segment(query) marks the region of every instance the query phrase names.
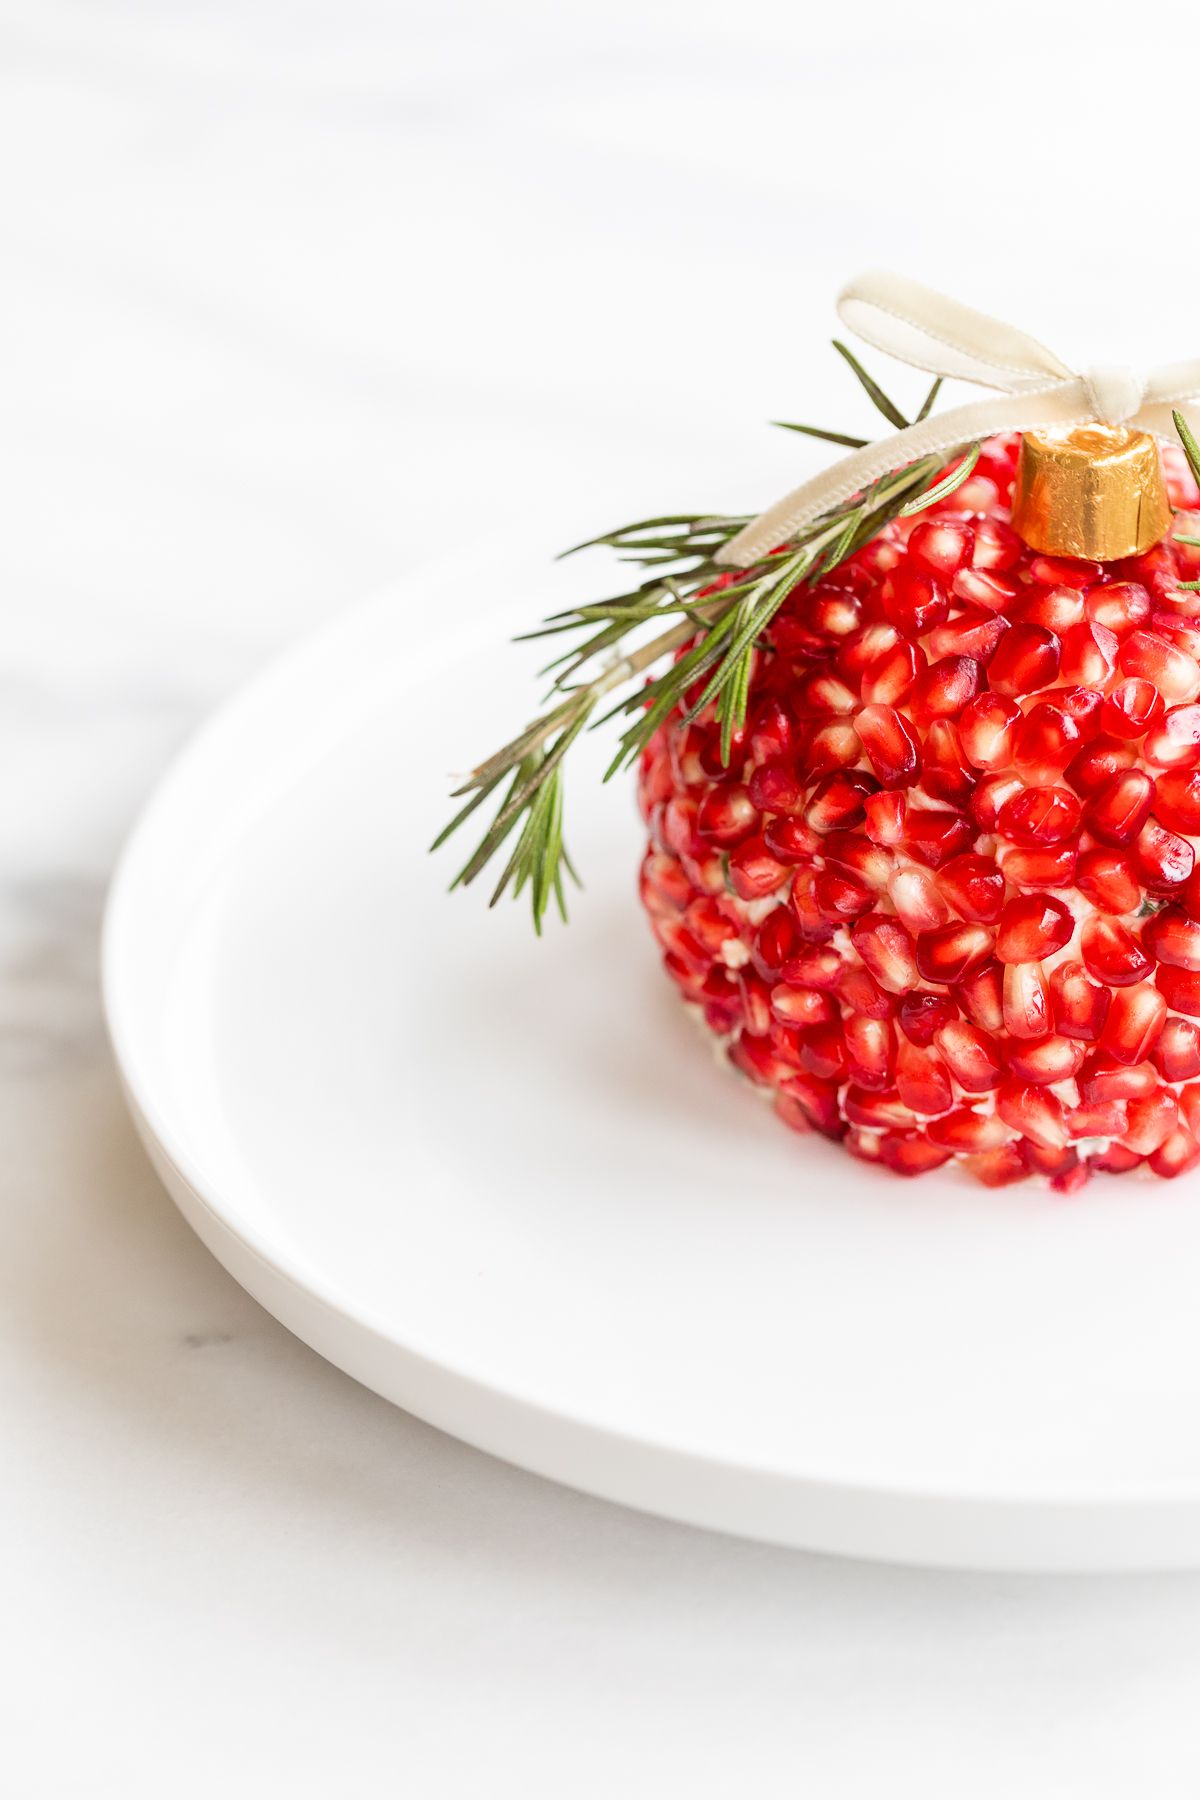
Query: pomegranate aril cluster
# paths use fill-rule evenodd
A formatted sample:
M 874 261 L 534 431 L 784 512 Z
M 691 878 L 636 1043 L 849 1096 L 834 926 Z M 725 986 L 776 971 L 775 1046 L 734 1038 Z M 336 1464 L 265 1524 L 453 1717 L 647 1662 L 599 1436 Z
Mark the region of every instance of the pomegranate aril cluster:
M 1018 440 L 990 441 L 968 482 L 916 521 L 896 521 L 827 578 L 790 596 L 758 651 L 747 716 L 725 767 L 713 711 L 668 719 L 642 756 L 639 799 L 651 834 L 640 887 L 668 972 L 739 1070 L 768 1094 L 786 1125 L 839 1140 L 852 1155 L 909 1176 L 955 1161 L 988 1186 L 1042 1175 L 1058 1192 L 1073 1193 L 1096 1171 L 1174 1176 L 1200 1164 L 1200 821 L 1200 596 L 1182 586 L 1200 573 L 1198 553 L 1169 539 L 1135 560 L 1099 566 L 1030 551 L 1007 523 Z M 1200 496 L 1181 459 L 1164 453 L 1173 504 L 1194 510 Z

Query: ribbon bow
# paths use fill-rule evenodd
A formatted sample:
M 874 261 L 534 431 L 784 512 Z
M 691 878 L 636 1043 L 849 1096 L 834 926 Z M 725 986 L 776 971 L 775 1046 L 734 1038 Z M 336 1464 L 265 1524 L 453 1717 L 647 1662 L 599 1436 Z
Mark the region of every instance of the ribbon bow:
M 1031 336 L 898 275 L 870 271 L 849 283 L 836 302 L 840 320 L 861 339 L 896 359 L 936 376 L 967 381 L 996 391 L 990 397 L 937 414 L 854 452 L 798 487 L 750 523 L 724 546 L 717 560 L 738 567 L 748 567 L 826 511 L 848 499 L 882 475 L 911 462 L 998 433 L 1087 423 L 1128 424 L 1164 438 L 1172 434 L 1172 409 L 1187 412 L 1187 403 L 1200 398 L 1200 360 L 1165 365 L 1143 377 L 1129 367 L 1099 364 L 1077 374 Z M 1187 421 L 1200 433 L 1200 417 Z

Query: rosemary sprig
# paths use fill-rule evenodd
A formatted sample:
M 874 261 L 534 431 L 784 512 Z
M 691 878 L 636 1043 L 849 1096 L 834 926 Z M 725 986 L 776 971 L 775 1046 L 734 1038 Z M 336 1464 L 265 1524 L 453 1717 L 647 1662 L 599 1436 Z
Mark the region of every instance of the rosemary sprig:
M 467 801 L 431 846 L 436 850 L 488 800 L 499 794 L 497 810 L 452 887 L 470 885 L 517 833 L 490 902 L 528 890 L 538 932 L 552 899 L 565 920 L 564 872 L 577 881 L 563 839 L 563 763 L 580 734 L 616 718 L 625 722 L 604 780 L 635 762 L 660 725 L 677 709 L 691 719 L 711 706 L 720 727 L 721 757 L 728 764 L 735 735 L 745 721 L 755 661 L 772 620 L 796 588 L 831 571 L 897 517 L 911 515 L 949 496 L 973 469 L 980 446 L 974 443 L 890 471 L 804 528 L 791 541 L 747 570 L 732 571 L 717 562 L 718 553 L 750 520 L 717 514 L 666 515 L 625 526 L 573 547 L 575 551 L 603 546 L 648 572 L 647 578 L 629 591 L 552 616 L 526 638 L 575 638 L 542 672 L 552 681 L 545 712 L 468 776 L 453 796 Z M 909 421 L 844 346 L 836 347 L 888 421 L 902 429 Z M 860 441 L 805 425 L 785 427 L 840 443 Z M 941 385 L 935 381 L 918 417 L 926 418 Z M 624 689 L 607 712 L 600 703 Z

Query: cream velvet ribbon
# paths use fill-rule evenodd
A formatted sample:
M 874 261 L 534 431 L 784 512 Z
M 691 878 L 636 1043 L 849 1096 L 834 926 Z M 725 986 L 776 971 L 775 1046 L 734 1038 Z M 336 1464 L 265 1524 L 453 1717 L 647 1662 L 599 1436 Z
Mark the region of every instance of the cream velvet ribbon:
M 879 477 L 916 460 L 998 433 L 1096 422 L 1131 425 L 1164 438 L 1173 435 L 1172 409 L 1183 412 L 1193 430 L 1200 434 L 1200 408 L 1192 414 L 1187 404 L 1200 398 L 1200 361 L 1185 361 L 1157 368 L 1145 376 L 1123 365 L 1096 365 L 1078 374 L 1029 335 L 897 274 L 873 271 L 852 280 L 838 297 L 837 310 L 844 325 L 866 343 L 931 375 L 968 382 L 994 390 L 990 397 L 940 413 L 855 451 L 789 493 L 736 534 L 716 556 L 721 563 L 746 568 Z

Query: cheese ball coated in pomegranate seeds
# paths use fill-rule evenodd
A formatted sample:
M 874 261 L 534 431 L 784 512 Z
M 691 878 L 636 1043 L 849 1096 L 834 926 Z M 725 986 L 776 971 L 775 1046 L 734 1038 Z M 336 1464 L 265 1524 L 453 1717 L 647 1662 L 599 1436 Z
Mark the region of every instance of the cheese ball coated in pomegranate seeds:
M 1101 566 L 1030 551 L 1007 523 L 1018 439 L 991 439 L 970 478 L 946 501 L 909 521 L 895 521 L 829 576 L 788 596 L 757 655 L 747 719 L 725 768 L 714 715 L 670 716 L 641 757 L 639 795 L 650 836 L 640 889 L 668 973 L 740 1072 L 768 1093 L 784 1123 L 840 1141 L 852 1155 L 910 1177 L 955 1161 L 988 1186 L 1044 1175 L 1058 1192 L 1074 1193 L 1095 1170 L 1175 1176 L 1200 1164 L 1200 835 L 1200 596 L 1180 586 L 1200 574 L 1198 552 L 1168 539 L 1140 557 Z M 1200 508 L 1200 496 L 1180 454 L 1163 451 L 1173 506 Z

